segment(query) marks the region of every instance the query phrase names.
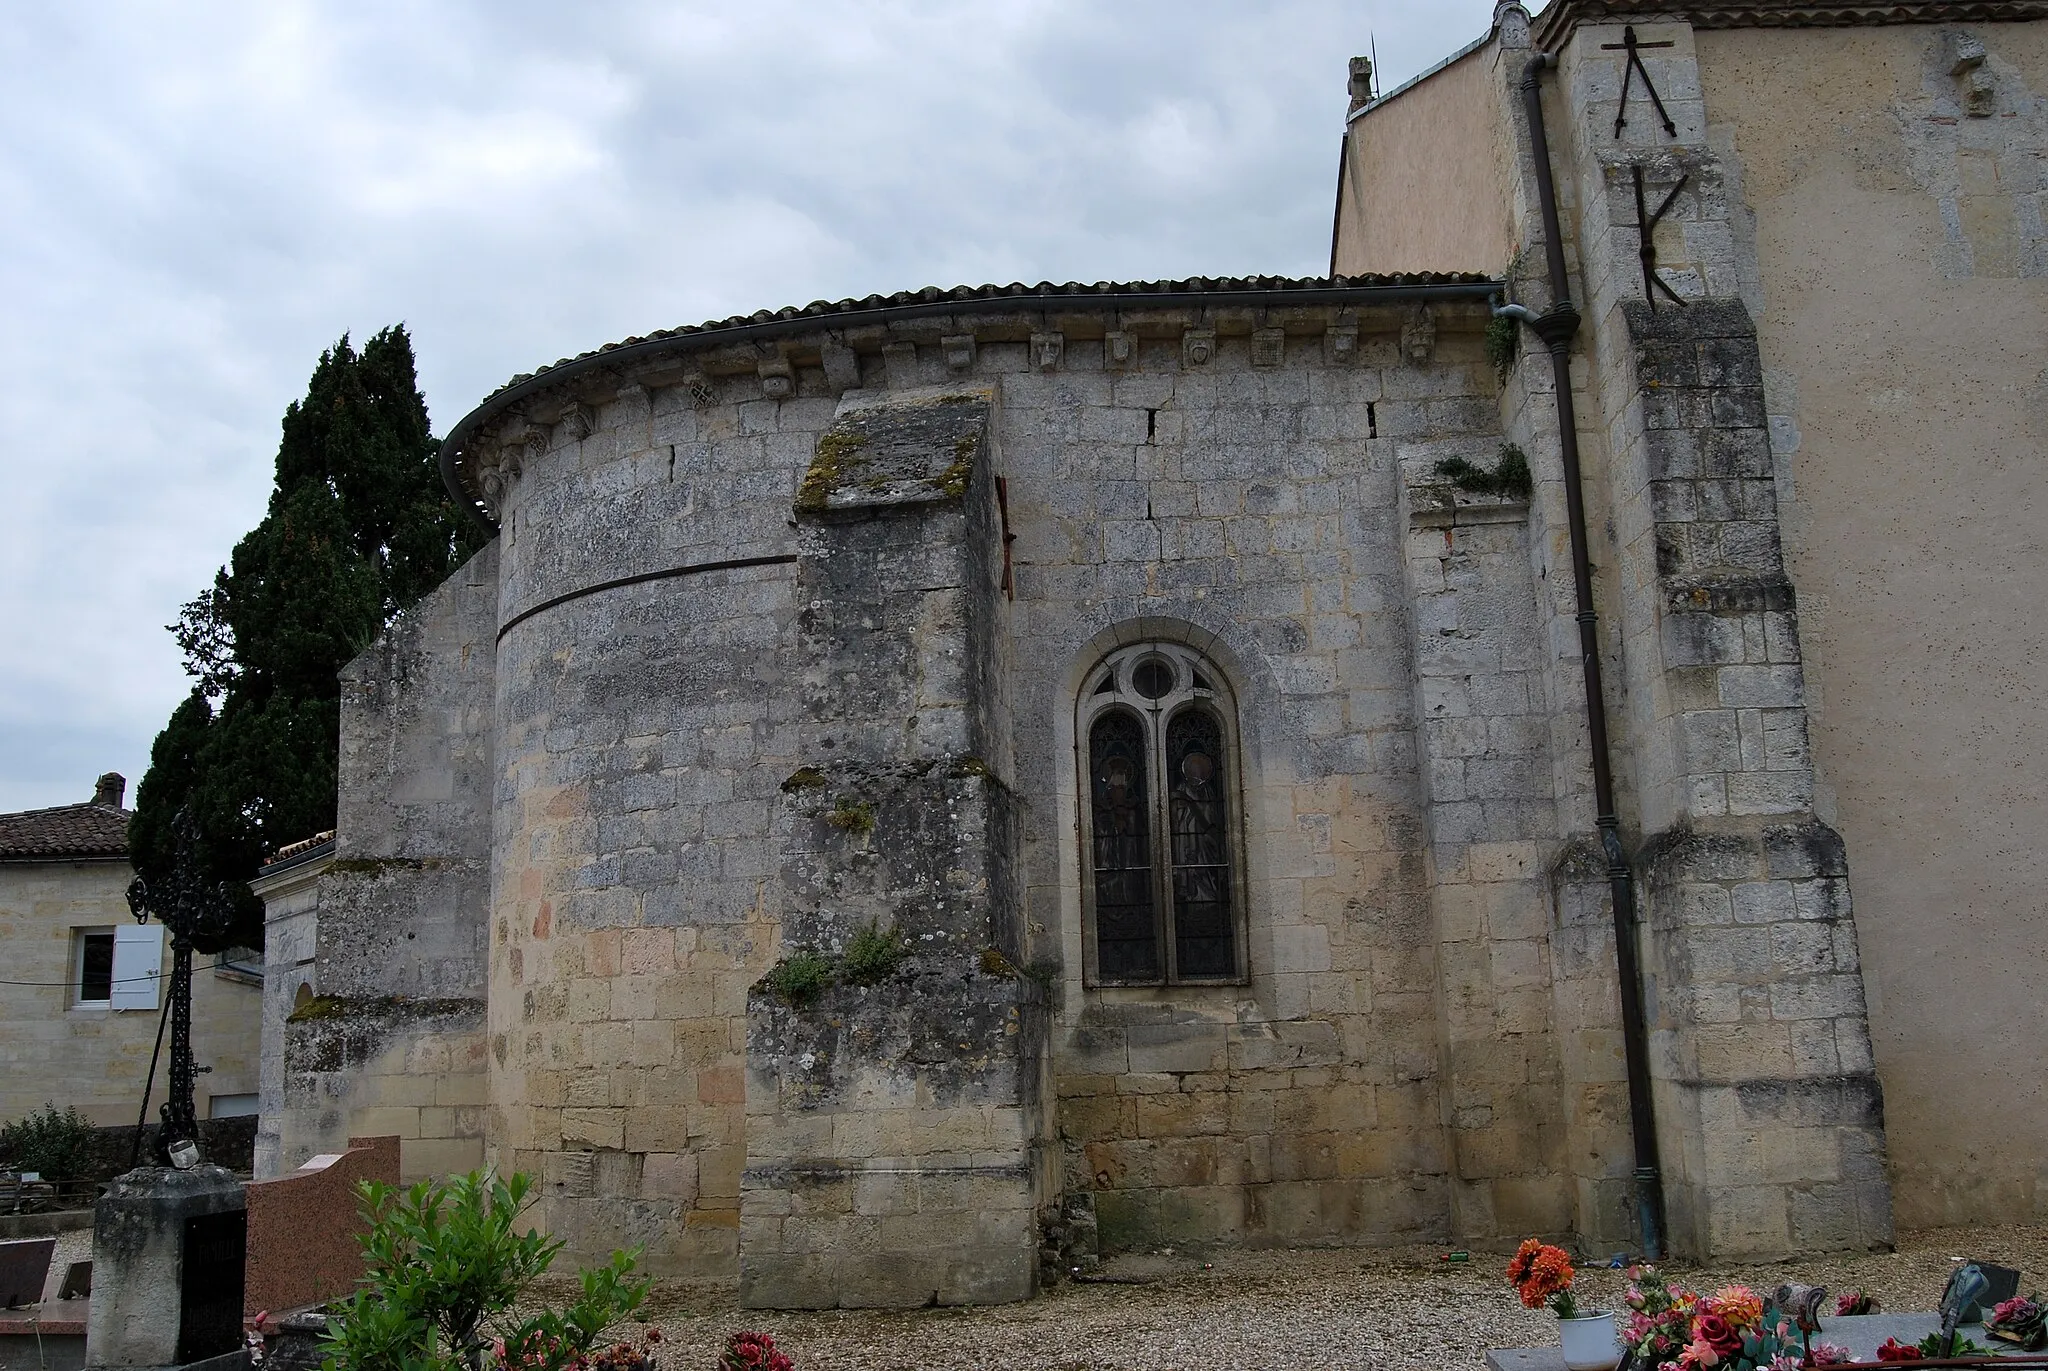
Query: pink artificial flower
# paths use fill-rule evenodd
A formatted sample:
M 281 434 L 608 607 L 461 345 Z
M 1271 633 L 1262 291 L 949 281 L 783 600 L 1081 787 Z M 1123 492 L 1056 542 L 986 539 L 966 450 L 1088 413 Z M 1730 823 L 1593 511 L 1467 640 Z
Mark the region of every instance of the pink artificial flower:
M 1851 1352 L 1846 1347 L 1821 1340 L 1812 1344 L 1810 1350 L 1810 1361 L 1813 1366 L 1827 1366 L 1848 1364 L 1853 1360 Z

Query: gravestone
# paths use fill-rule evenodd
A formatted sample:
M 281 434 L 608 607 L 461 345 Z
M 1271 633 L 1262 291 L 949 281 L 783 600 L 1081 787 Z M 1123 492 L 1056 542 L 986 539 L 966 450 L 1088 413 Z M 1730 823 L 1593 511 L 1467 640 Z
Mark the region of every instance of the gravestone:
M 248 1221 L 247 1278 L 243 1291 L 243 1315 L 253 1315 L 263 1310 L 277 1316 L 348 1293 L 364 1272 L 360 1236 L 366 1228 L 356 1187 L 367 1180 L 396 1186 L 400 1175 L 400 1141 L 396 1136 L 350 1137 L 348 1151 L 313 1157 L 287 1176 L 253 1182 L 246 1188 Z
M 45 1237 L 0 1243 L 0 1307 L 18 1307 L 41 1302 L 56 1239 Z
M 225 1167 L 201 1165 L 188 1170 L 143 1167 L 115 1179 L 95 1207 L 93 1248 L 94 1288 L 87 1319 L 86 1365 L 90 1367 L 152 1368 L 179 1365 L 239 1349 L 246 1204 L 242 1184 Z

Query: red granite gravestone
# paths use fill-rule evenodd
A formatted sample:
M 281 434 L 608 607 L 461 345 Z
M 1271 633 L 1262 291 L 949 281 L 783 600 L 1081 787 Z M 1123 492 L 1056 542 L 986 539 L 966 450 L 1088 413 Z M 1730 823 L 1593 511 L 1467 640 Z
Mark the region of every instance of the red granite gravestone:
M 367 1228 L 360 1214 L 356 1185 L 364 1180 L 397 1184 L 401 1157 L 398 1137 L 350 1138 L 347 1151 L 311 1158 L 294 1173 L 248 1185 L 247 1267 L 243 1290 L 244 1315 L 267 1311 L 275 1315 L 346 1295 L 364 1272 L 358 1237 Z

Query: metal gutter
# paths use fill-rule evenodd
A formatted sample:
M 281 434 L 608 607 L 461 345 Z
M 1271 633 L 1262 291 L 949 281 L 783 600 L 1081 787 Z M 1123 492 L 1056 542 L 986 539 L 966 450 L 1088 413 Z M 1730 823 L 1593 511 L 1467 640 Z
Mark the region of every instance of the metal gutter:
M 454 426 L 439 448 L 439 467 L 450 496 L 494 533 L 496 528 L 461 478 L 465 445 L 480 426 L 523 401 L 590 374 L 629 368 L 639 362 L 705 347 L 830 331 L 939 315 L 1076 311 L 1103 312 L 1138 309 L 1259 307 L 1270 308 L 1327 304 L 1365 306 L 1439 300 L 1484 301 L 1503 292 L 1504 284 L 1494 279 L 1370 285 L 1327 285 L 1143 291 L 1078 291 L 1038 294 L 948 296 L 839 311 L 805 313 L 653 337 L 585 355 L 507 386 L 481 403 Z

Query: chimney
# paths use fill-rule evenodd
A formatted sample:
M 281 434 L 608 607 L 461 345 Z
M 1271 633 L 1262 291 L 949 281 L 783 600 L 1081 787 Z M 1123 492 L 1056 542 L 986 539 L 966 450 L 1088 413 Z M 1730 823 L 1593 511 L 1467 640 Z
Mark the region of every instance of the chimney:
M 122 807 L 125 791 L 125 779 L 120 773 L 108 772 L 98 777 L 92 804 L 117 809 Z
M 1368 57 L 1358 56 L 1350 59 L 1348 76 L 1349 112 L 1354 113 L 1372 101 L 1374 96 L 1372 60 Z

